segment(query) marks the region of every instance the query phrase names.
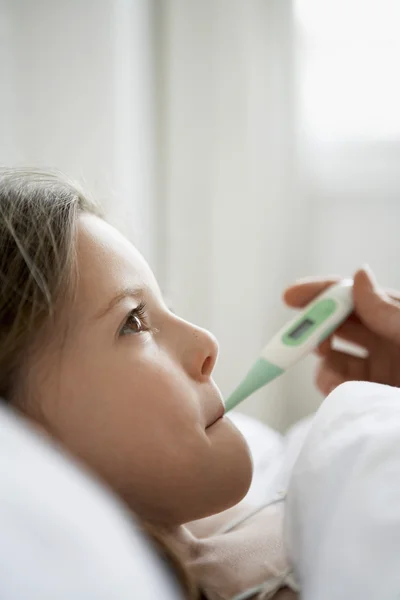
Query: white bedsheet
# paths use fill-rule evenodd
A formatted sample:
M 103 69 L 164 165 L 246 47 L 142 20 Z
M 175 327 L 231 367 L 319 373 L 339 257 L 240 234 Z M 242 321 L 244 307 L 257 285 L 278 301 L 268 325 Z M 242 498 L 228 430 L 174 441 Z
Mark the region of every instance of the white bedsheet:
M 248 440 L 255 461 L 255 478 L 247 499 L 255 503 L 268 499 L 280 489 L 288 489 L 285 510 L 285 530 L 286 546 L 302 600 L 393 600 L 400 598 L 400 389 L 366 382 L 351 382 L 338 387 L 324 402 L 313 419 L 301 422 L 284 437 L 247 417 L 235 414 L 233 418 Z
M 256 505 L 267 501 L 278 493 L 287 489 L 291 471 L 312 423 L 312 417 L 304 419 L 291 428 L 286 434 L 282 435 L 266 425 L 255 419 L 238 412 L 232 412 L 229 416 L 245 437 L 250 448 L 254 465 L 254 473 L 251 487 L 246 497 L 248 503 Z
M 301 600 L 394 600 L 400 597 L 400 389 L 387 386 L 362 382 L 351 382 L 338 387 L 325 401 L 316 416 L 292 471 L 285 509 L 287 547 L 302 593 Z

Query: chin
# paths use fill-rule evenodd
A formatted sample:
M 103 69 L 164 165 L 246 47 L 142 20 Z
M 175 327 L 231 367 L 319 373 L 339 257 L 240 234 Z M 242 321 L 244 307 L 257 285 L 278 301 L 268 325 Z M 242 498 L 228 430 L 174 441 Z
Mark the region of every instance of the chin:
M 243 499 L 249 489 L 252 480 L 253 470 L 253 464 L 249 448 L 245 439 L 238 429 L 228 418 L 225 417 L 217 421 L 208 435 L 211 442 L 214 448 L 215 454 L 216 477 L 218 478 L 218 492 L 215 496 L 216 503 L 219 505 L 214 512 L 219 512 L 235 505 Z
M 175 479 L 169 476 L 162 493 L 152 494 L 151 499 L 147 496 L 147 504 L 141 507 L 139 514 L 143 517 L 143 512 L 146 508 L 145 515 L 150 522 L 155 522 L 154 515 L 158 516 L 156 522 L 174 526 L 180 525 L 216 514 L 234 506 L 241 501 L 246 494 L 251 484 L 253 468 L 250 452 L 246 441 L 234 424 L 228 418 L 221 418 L 206 430 L 206 442 L 202 436 L 200 446 L 190 462 L 190 467 L 187 466 L 188 460 L 184 459 L 182 467 L 176 470 Z M 163 498 L 161 505 L 159 499 Z

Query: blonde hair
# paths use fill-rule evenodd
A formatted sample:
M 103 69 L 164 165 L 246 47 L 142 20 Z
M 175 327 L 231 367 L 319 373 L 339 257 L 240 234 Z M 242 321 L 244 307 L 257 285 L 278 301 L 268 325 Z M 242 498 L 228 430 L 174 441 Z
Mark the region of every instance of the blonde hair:
M 9 402 L 14 402 L 20 367 L 45 328 L 52 324 L 63 304 L 74 294 L 75 278 L 75 241 L 79 214 L 89 213 L 101 216 L 100 207 L 78 185 L 59 173 L 34 170 L 0 168 L 0 397 Z M 198 598 L 197 590 L 188 577 L 182 564 L 155 529 L 147 525 L 143 526 L 165 559 L 175 570 L 188 598 Z
M 60 174 L 34 170 L 8 169 L 0 168 L 0 175 L 0 395 L 9 402 L 12 398 L 19 366 L 23 363 L 24 357 L 47 324 L 53 319 L 56 311 L 62 300 L 73 291 L 74 255 L 77 216 L 82 212 L 99 213 L 99 208 L 88 196 L 83 194 L 79 187 Z

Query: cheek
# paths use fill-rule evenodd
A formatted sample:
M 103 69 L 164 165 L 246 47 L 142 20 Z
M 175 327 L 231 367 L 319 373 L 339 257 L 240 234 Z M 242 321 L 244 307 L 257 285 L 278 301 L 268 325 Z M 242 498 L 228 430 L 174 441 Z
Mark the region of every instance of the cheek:
M 86 412 L 88 417 L 96 419 L 96 415 L 107 414 L 112 423 L 119 420 L 123 421 L 124 411 L 133 416 L 156 411 L 167 414 L 171 411 L 178 413 L 179 409 L 188 414 L 198 415 L 198 410 L 195 402 L 191 401 L 187 380 L 165 353 L 163 353 L 153 346 L 148 349 L 126 343 L 106 351 L 73 353 L 65 362 L 58 378 L 59 391 L 63 398 L 62 406 L 66 413 L 83 417 Z
M 238 501 L 247 490 L 251 469 L 247 449 L 238 431 L 227 422 L 218 424 L 212 432 L 204 429 L 200 391 L 168 356 L 161 353 L 110 352 L 106 357 L 91 351 L 65 363 L 57 381 L 46 392 L 47 402 L 46 415 L 56 436 L 71 450 L 113 487 L 139 515 L 151 521 L 161 521 L 165 523 L 181 523 L 217 512 Z
M 191 440 L 193 432 L 201 422 L 200 404 L 195 392 L 185 376 L 165 355 L 158 353 L 156 362 L 154 353 L 147 357 L 144 352 L 140 356 L 127 352 L 111 352 L 107 357 L 97 356 L 92 352 L 65 362 L 59 376 L 40 393 L 47 398 L 45 409 L 46 419 L 55 435 L 75 453 L 116 484 L 121 480 L 126 481 L 126 472 L 130 473 L 129 477 L 136 485 L 136 474 L 140 475 L 167 457 L 171 461 L 178 454 L 183 440 Z

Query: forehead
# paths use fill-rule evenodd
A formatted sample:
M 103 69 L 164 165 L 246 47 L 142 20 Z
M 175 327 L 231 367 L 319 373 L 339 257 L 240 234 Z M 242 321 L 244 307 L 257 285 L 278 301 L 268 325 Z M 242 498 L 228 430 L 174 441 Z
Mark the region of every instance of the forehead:
M 77 236 L 77 258 L 78 280 L 77 298 L 78 302 L 89 301 L 94 305 L 92 307 L 95 311 L 96 306 L 102 305 L 109 300 L 122 289 L 130 287 L 150 288 L 155 291 L 157 287 L 152 273 L 144 259 L 132 244 L 113 227 L 96 216 L 85 214 L 79 217 Z

